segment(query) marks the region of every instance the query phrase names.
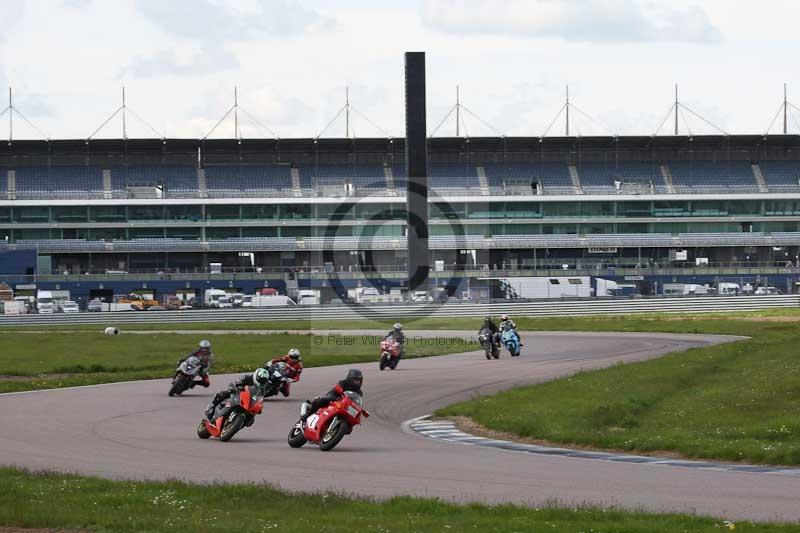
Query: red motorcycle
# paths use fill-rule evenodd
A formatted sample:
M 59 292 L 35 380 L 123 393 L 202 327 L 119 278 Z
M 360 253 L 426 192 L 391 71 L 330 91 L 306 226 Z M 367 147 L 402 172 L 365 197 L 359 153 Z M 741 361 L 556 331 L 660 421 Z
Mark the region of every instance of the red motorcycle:
M 301 420 L 294 425 L 288 436 L 288 444 L 294 448 L 299 448 L 308 442 L 319 445 L 320 450 L 329 451 L 336 447 L 344 436 L 352 432 L 352 428 L 361 423 L 361 416 L 369 417 L 369 413 L 363 408 L 363 397 L 354 392 L 345 391 L 344 396 L 339 400 L 333 402 L 307 417 L 305 421 Z M 310 406 L 310 402 L 304 402 L 301 408 L 301 415 L 305 415 Z
M 387 336 L 380 344 L 381 355 L 380 360 L 380 370 L 383 370 L 388 367 L 393 370 L 396 368 L 399 361 L 400 345 L 392 336 Z
M 217 405 L 211 420 L 203 419 L 197 429 L 198 438 L 207 439 L 213 436 L 224 442 L 228 441 L 239 431 L 244 427 L 250 427 L 253 423 L 256 415 L 262 413 L 263 403 L 263 398 L 256 393 L 255 387 L 245 387 L 241 390 L 233 392 L 227 400 Z

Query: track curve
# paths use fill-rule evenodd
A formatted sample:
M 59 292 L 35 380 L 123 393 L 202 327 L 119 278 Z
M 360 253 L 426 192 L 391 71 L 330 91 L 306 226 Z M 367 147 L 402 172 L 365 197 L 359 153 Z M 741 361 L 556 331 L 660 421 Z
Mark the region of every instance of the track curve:
M 193 432 L 212 394 L 235 376 L 212 376 L 212 389 L 191 390 L 183 397 L 167 398 L 167 379 L 0 395 L 3 429 L 0 435 L 0 463 L 36 469 L 52 469 L 119 479 L 180 479 L 196 482 L 266 482 L 290 491 L 334 491 L 381 498 L 402 494 L 445 499 L 458 502 L 515 503 L 536 506 L 555 499 L 566 505 L 591 504 L 662 511 L 693 512 L 733 519 L 800 521 L 800 477 L 689 469 L 526 454 L 444 443 L 401 431 L 401 423 L 459 400 L 590 369 L 649 358 L 669 352 L 736 339 L 728 336 L 559 332 L 525 334 L 524 357 L 487 362 L 481 352 L 402 361 L 399 370 L 380 372 L 376 363 L 364 367 L 367 408 L 374 414 L 329 454 L 308 446 L 295 451 L 286 445 L 286 435 L 298 416 L 299 400 L 319 394 L 343 375 L 346 366 L 306 369 L 301 382 L 294 385 L 292 399 L 269 398 L 262 416 L 228 443 L 199 440 Z M 445 335 L 454 333 L 438 331 L 426 335 Z

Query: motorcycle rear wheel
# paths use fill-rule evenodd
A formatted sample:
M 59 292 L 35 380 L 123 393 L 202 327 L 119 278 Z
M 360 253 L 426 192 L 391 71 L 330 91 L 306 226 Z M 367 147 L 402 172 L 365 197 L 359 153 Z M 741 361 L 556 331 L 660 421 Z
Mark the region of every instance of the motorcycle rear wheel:
M 340 418 L 331 432 L 330 425 L 323 436 L 319 446 L 321 451 L 329 451 L 336 447 L 342 439 L 348 432 L 350 429 L 350 425 L 347 421 Z
M 293 448 L 299 448 L 303 446 L 307 441 L 305 437 L 302 429 L 295 426 L 291 430 L 288 436 L 288 444 Z
M 198 437 L 202 439 L 206 439 L 210 438 L 210 434 L 205 426 L 205 424 L 201 421 L 197 429 L 197 433 Z
M 244 416 L 240 413 L 235 411 L 229 415 L 222 428 L 219 439 L 223 442 L 229 441 L 243 426 L 245 422 Z

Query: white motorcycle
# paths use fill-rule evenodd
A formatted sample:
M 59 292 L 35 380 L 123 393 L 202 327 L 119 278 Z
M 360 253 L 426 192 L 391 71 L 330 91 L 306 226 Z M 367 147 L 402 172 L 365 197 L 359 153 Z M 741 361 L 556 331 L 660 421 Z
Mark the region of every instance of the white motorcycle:
M 175 374 L 172 380 L 168 396 L 180 395 L 186 390 L 192 387 L 192 385 L 201 368 L 201 360 L 196 356 L 192 355 L 183 360 L 176 369 Z

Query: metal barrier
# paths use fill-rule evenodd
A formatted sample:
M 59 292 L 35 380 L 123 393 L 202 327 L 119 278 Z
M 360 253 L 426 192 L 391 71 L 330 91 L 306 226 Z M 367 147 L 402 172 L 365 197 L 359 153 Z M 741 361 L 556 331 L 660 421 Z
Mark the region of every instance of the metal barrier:
M 91 324 L 119 326 L 134 323 L 181 323 L 266 321 L 295 322 L 297 327 L 302 327 L 302 322 L 312 320 L 383 319 L 391 320 L 427 317 L 480 317 L 505 313 L 515 316 L 550 317 L 564 316 L 617 315 L 643 313 L 694 313 L 748 311 L 776 308 L 800 308 L 800 295 L 768 295 L 764 296 L 701 296 L 668 298 L 634 299 L 548 300 L 517 302 L 463 303 L 449 302 L 445 304 L 428 303 L 412 304 L 313 306 L 285 308 L 267 308 L 195 310 L 149 312 L 114 312 L 44 315 L 12 315 L 0 316 L 0 326 L 39 325 L 82 325 Z

